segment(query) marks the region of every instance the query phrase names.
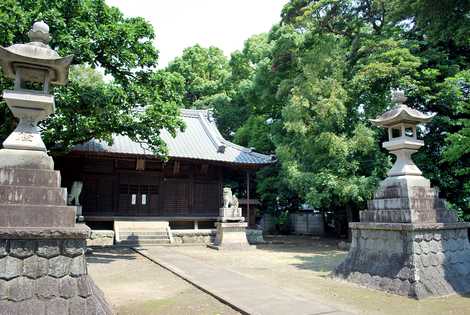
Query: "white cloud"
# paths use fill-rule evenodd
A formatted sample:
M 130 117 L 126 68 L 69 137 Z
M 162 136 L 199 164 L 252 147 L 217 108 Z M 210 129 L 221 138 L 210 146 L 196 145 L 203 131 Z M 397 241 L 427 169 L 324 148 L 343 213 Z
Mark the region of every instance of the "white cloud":
M 272 25 L 280 20 L 281 9 L 288 0 L 131 0 L 105 0 L 109 5 L 118 7 L 126 16 L 142 16 L 154 26 L 156 34 L 155 46 L 160 50 L 159 67 L 164 67 L 173 59 L 181 54 L 183 49 L 198 43 L 205 47 L 213 45 L 222 49 L 227 56 L 232 52 L 243 47 L 243 42 L 252 35 L 269 31 Z

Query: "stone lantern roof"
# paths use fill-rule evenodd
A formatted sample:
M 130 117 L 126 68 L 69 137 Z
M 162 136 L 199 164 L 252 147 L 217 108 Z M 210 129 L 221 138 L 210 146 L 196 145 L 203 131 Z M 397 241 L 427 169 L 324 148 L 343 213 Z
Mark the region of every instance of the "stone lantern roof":
M 33 67 L 41 69 L 41 68 L 49 70 L 49 82 L 52 84 L 63 85 L 67 83 L 69 67 L 72 60 L 73 56 L 62 57 L 48 45 L 50 38 L 48 25 L 42 21 L 33 23 L 32 29 L 28 33 L 31 42 L 24 44 L 15 44 L 5 48 L 0 46 L 0 64 L 6 77 L 15 79 L 17 67 L 21 67 L 26 65 L 30 68 Z M 32 76 L 27 79 L 33 82 L 38 82 L 42 83 L 42 79 Z
M 417 110 L 411 108 L 404 104 L 407 99 L 404 94 L 404 92 L 400 90 L 395 90 L 397 91 L 393 91 L 392 99 L 397 105 L 390 110 L 377 117 L 376 119 L 369 119 L 373 124 L 380 127 L 388 127 L 402 123 L 412 124 L 415 125 L 421 123 L 426 123 L 432 120 L 436 113 L 429 115 L 421 112 Z

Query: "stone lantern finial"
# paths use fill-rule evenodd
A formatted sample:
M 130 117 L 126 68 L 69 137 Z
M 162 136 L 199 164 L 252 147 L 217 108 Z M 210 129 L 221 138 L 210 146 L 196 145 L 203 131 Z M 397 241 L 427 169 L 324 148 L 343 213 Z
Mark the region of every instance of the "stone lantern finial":
M 398 105 L 402 105 L 407 101 L 407 97 L 405 96 L 404 91 L 400 89 L 395 89 L 397 90 L 392 90 L 392 102 Z
M 32 29 L 28 32 L 28 36 L 31 42 L 40 42 L 47 45 L 49 42 L 51 38 L 49 34 L 49 26 L 43 21 L 38 21 L 33 24 Z

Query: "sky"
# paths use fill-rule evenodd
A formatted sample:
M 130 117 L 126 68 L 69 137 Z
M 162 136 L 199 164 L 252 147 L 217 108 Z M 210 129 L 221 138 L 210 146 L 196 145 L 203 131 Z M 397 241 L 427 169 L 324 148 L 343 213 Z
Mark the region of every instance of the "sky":
M 156 33 L 155 45 L 159 51 L 159 68 L 165 67 L 169 62 L 182 53 L 183 49 L 194 45 L 198 43 L 204 47 L 215 46 L 221 48 L 228 57 L 232 51 L 242 49 L 244 41 L 252 35 L 269 31 L 272 25 L 279 21 L 282 8 L 288 0 L 106 0 L 107 4 L 119 8 L 127 17 L 136 16 L 142 16 L 153 25 Z

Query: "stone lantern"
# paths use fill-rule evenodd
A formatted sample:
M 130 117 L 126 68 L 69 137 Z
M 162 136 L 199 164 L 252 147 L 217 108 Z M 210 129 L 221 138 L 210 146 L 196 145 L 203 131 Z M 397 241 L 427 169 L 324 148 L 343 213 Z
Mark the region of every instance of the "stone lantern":
M 427 297 L 470 292 L 470 245 L 467 232 L 470 224 L 458 221 L 454 213 L 447 209 L 445 201 L 439 197 L 439 190 L 431 185 L 411 159 L 411 155 L 425 144 L 416 138 L 416 124 L 429 122 L 434 116 L 425 114 L 404 105 L 406 98 L 402 91 L 395 91 L 392 98 L 396 106 L 375 119 L 370 119 L 373 124 L 388 129 L 388 141 L 383 143 L 384 147 L 397 157 L 395 162 L 387 177 L 380 184 L 372 200 L 368 201 L 368 209 L 360 212 L 360 222 L 351 222 L 352 241 L 350 250 L 346 258 L 333 272 L 333 276 L 368 287 L 420 299 Z
M 85 224 L 75 224 L 75 208 L 66 205 L 67 190 L 60 187 L 60 173 L 53 170 L 53 160 L 47 153 L 37 127 L 38 122 L 45 119 L 54 112 L 54 97 L 49 94 L 50 84 L 62 85 L 66 84 L 72 57 L 61 57 L 47 45 L 50 38 L 48 25 L 43 22 L 36 22 L 28 34 L 31 42 L 26 44 L 16 44 L 6 48 L 0 47 L 0 65 L 5 76 L 15 80 L 14 90 L 4 91 L 3 98 L 15 117 L 19 118 L 19 124 L 12 134 L 6 139 L 0 152 L 0 314 L 112 314 L 111 309 L 106 302 L 102 293 L 88 275 L 85 256 L 86 240 L 91 231 Z
M 67 83 L 68 74 L 72 56 L 61 57 L 47 45 L 50 39 L 48 25 L 43 22 L 36 22 L 28 34 L 31 42 L 26 44 L 15 44 L 7 48 L 0 47 L 0 65 L 5 76 L 14 80 L 14 90 L 6 90 L 3 94 L 3 98 L 15 117 L 19 119 L 19 123 L 15 130 L 3 143 L 4 150 L 0 150 L 0 156 L 3 166 L 49 169 L 53 169 L 52 159 L 47 155 L 45 146 L 38 130 L 37 123 L 49 117 L 55 111 L 54 98 L 49 92 L 50 84 L 63 85 Z M 22 152 L 14 151 L 21 150 Z
M 416 126 L 421 123 L 425 123 L 431 121 L 435 114 L 428 115 L 424 114 L 405 105 L 406 99 L 403 91 L 398 90 L 393 92 L 392 100 L 397 104 L 394 108 L 375 119 L 369 120 L 377 126 L 387 128 L 389 141 L 383 143 L 383 147 L 389 151 L 397 157 L 396 161 L 391 170 L 389 171 L 388 176 L 421 175 L 423 174 L 414 163 L 411 157 L 420 147 L 424 146 L 424 142 L 417 139 Z

